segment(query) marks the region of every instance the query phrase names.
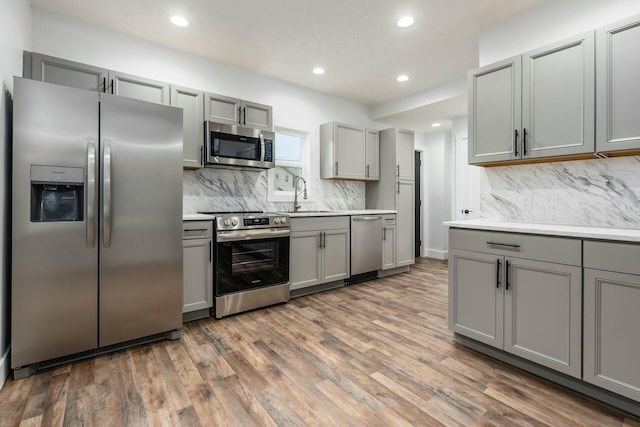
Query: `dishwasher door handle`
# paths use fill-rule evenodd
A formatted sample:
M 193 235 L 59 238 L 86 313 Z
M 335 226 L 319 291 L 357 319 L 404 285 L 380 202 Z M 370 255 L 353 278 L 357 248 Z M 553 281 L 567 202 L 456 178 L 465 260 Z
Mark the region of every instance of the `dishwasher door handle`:
M 358 216 L 356 217 L 352 217 L 352 220 L 355 221 L 371 221 L 383 219 L 382 218 L 381 216 Z

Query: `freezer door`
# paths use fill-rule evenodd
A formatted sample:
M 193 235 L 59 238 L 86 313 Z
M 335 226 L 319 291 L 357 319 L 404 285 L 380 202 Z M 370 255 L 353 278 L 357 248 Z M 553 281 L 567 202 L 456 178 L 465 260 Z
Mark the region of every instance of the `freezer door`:
M 101 219 L 100 240 L 100 336 L 99 346 L 106 346 L 180 328 L 182 319 L 182 109 L 102 94 L 101 99 L 101 148 L 100 159 L 102 175 L 100 206 Z
M 97 344 L 97 309 L 98 299 L 97 270 L 98 250 L 94 243 L 97 235 L 95 224 L 95 169 L 91 152 L 98 145 L 98 94 L 93 92 L 30 80 L 14 78 L 12 197 L 11 318 L 11 367 L 15 368 L 96 348 Z

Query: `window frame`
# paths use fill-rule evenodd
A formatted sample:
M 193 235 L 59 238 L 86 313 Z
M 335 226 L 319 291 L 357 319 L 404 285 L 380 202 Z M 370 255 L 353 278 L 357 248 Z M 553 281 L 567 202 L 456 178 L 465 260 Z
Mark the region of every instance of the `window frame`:
M 305 131 L 280 127 L 274 127 L 274 133 L 289 135 L 300 137 L 301 143 L 301 159 L 300 163 L 289 161 L 275 160 L 276 166 L 285 166 L 298 167 L 302 168 L 302 177 L 305 179 L 307 188 L 307 199 L 303 199 L 301 193 L 298 200 L 300 203 L 307 202 L 312 202 L 314 193 L 312 182 L 312 169 L 310 160 L 311 158 L 311 133 Z M 269 170 L 267 174 L 268 182 L 267 202 L 294 202 L 294 191 L 276 191 L 274 187 L 275 181 L 275 168 Z M 277 154 L 277 142 L 276 143 L 275 150 Z

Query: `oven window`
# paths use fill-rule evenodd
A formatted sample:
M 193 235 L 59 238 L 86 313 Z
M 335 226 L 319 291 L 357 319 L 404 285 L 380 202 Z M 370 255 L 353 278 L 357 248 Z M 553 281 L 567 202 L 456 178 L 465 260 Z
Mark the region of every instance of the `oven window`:
M 250 160 L 260 160 L 260 140 L 257 138 L 244 137 L 233 135 L 228 135 L 215 132 L 212 132 L 212 136 L 213 152 L 215 156 Z
M 289 279 L 289 238 L 264 239 L 244 241 L 218 242 L 216 255 L 217 263 L 216 296 L 273 285 L 287 283 Z

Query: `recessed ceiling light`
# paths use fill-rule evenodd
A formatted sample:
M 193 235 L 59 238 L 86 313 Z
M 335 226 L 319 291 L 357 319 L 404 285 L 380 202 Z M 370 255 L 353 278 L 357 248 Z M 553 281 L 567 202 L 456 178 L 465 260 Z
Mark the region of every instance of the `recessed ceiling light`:
M 190 24 L 189 20 L 184 17 L 184 16 L 179 15 L 175 15 L 170 18 L 170 21 L 175 25 L 181 27 L 188 27 Z
M 441 123 L 433 123 L 432 122 L 431 127 L 440 127 L 441 125 Z
M 404 75 L 400 75 L 395 79 L 399 82 L 404 82 L 409 80 L 409 76 L 402 74 Z
M 397 20 L 396 24 L 398 28 L 407 28 L 413 25 L 415 22 L 414 18 L 410 16 L 405 16 Z
M 321 67 L 317 67 L 313 69 L 312 72 L 317 75 L 321 75 L 325 73 L 325 69 Z

